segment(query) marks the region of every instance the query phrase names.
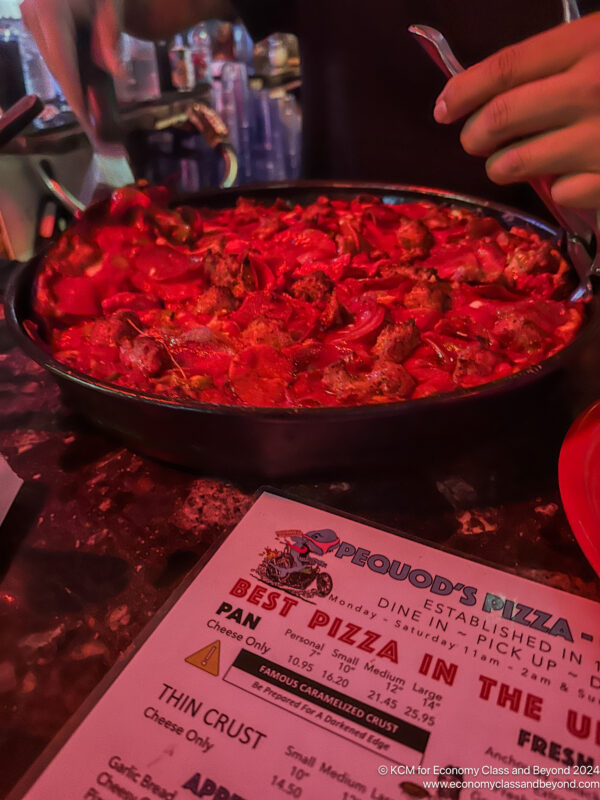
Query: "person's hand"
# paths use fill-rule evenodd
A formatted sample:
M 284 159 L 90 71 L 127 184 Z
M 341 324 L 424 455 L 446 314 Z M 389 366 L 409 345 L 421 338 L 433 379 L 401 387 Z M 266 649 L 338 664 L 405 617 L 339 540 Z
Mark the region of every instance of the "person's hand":
M 121 29 L 122 0 L 24 0 L 20 7 L 23 21 L 34 37 L 48 67 L 59 83 L 67 100 L 86 131 L 90 133 L 89 117 L 79 78 L 75 41 L 75 21 L 87 22 L 92 28 L 92 57 L 101 66 L 114 75 L 119 74 L 120 66 L 117 52 L 118 40 Z
M 566 206 L 585 208 L 600 208 L 600 11 L 572 23 L 562 25 L 502 50 L 451 79 L 437 99 L 434 118 L 441 123 L 451 123 L 468 115 L 461 134 L 462 145 L 469 154 L 488 157 L 486 165 L 488 175 L 495 183 L 506 184 L 544 176 L 553 176 L 552 194 L 555 201 Z

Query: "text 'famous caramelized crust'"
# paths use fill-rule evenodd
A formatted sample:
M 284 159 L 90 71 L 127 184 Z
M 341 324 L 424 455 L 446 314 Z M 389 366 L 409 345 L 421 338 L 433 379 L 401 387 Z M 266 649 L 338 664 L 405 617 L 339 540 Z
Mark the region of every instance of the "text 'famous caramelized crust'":
M 573 339 L 583 320 L 583 304 L 569 302 L 570 269 L 553 244 L 522 228 L 504 229 L 497 221 L 468 210 L 422 201 L 390 205 L 365 194 L 350 200 L 320 198 L 306 207 L 278 201 L 267 207 L 241 198 L 233 209 L 169 208 L 163 190 L 115 190 L 103 220 L 96 214 L 84 215 L 45 256 L 35 291 L 35 310 L 44 325 L 51 351 L 59 362 L 103 381 L 167 397 L 222 404 L 289 407 L 344 406 L 402 401 L 473 387 L 510 375 L 550 357 Z

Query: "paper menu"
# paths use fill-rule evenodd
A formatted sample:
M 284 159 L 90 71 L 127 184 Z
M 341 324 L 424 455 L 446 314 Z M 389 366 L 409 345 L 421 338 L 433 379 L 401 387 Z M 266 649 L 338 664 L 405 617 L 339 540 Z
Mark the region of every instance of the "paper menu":
M 265 492 L 178 598 L 32 785 L 20 787 L 13 797 L 149 800 L 199 797 L 226 800 L 274 798 L 340 798 L 456 797 L 483 800 L 503 797 L 600 798 L 600 656 L 597 604 L 317 508 Z

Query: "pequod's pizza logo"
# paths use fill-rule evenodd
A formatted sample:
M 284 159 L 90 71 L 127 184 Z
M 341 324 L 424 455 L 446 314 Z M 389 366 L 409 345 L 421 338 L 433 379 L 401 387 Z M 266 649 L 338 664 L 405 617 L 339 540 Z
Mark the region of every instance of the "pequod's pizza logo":
M 340 539 L 334 530 L 327 528 L 305 532 L 298 530 L 282 530 L 274 532 L 279 545 L 273 548 L 267 546 L 261 554 L 262 559 L 254 573 L 263 581 L 304 599 L 308 599 L 315 596 L 325 597 L 331 592 L 333 585 L 331 575 L 323 569 L 328 565 L 323 558 L 339 546 Z

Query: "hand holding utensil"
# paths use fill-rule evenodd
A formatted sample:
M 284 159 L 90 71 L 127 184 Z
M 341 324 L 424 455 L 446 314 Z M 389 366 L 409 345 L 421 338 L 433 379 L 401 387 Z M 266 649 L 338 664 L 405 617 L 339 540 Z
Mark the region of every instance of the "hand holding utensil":
M 591 290 L 590 275 L 600 274 L 600 255 L 598 251 L 600 243 L 600 232 L 594 211 L 581 210 L 563 206 L 555 202 L 551 193 L 551 180 L 547 178 L 531 179 L 530 183 L 554 217 L 565 230 L 567 239 L 566 246 L 570 257 L 580 277 L 580 283 L 572 295 L 573 301 L 589 296 Z M 411 25 L 409 30 L 419 41 L 423 48 L 444 73 L 448 77 L 452 77 L 464 71 L 445 38 L 439 31 L 431 27 L 422 25 Z

